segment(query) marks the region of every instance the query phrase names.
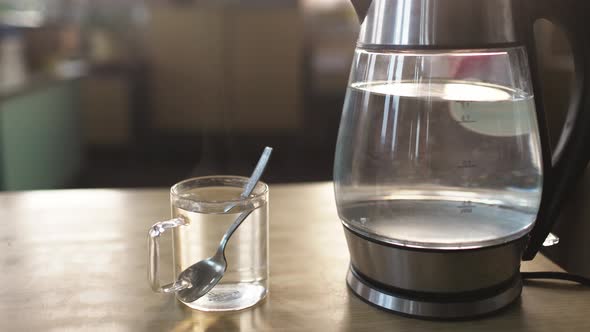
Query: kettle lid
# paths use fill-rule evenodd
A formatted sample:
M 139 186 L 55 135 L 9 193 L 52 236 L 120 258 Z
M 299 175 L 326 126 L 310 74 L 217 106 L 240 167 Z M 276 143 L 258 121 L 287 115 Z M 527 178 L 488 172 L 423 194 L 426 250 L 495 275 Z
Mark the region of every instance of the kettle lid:
M 459 48 L 482 48 L 503 46 L 507 44 L 513 44 L 518 42 L 514 19 L 514 0 L 487 0 L 483 1 L 465 0 L 351 0 L 351 1 L 362 24 L 358 42 L 360 46 L 377 47 L 383 46 L 398 47 Z

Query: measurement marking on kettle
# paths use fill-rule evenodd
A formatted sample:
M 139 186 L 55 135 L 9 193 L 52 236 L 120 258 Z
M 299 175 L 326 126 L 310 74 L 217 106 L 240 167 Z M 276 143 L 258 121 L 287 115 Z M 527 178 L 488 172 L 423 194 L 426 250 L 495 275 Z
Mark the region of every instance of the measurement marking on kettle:
M 460 169 L 466 169 L 475 168 L 478 166 L 471 160 L 464 160 L 456 167 Z
M 474 118 L 473 120 L 469 114 L 465 114 L 461 116 L 460 123 L 475 123 L 477 122 Z
M 459 210 L 461 214 L 466 213 L 472 213 L 475 206 L 470 200 L 465 200 L 467 201 L 464 201 L 458 206 L 457 207 Z

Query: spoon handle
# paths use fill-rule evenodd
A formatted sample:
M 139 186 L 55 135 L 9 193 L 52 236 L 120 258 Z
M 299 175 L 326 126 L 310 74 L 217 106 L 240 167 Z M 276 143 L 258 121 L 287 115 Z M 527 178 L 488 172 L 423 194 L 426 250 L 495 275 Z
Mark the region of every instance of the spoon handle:
M 270 147 L 265 147 L 265 148 L 258 162 L 241 195 L 242 198 L 246 198 L 250 196 L 256 185 L 260 179 L 265 169 L 273 149 Z
M 224 255 L 225 246 L 226 246 L 230 238 L 236 230 L 241 224 L 254 210 L 255 209 L 251 210 L 250 210 L 242 212 L 238 217 L 232 224 L 223 236 L 220 242 L 216 255 Z

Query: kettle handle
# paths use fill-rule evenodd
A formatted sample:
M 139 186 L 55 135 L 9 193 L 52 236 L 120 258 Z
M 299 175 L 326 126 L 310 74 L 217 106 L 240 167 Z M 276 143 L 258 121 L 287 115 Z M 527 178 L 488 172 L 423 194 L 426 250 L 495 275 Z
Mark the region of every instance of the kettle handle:
M 590 29 L 590 25 L 584 15 L 590 8 L 586 1 L 568 0 L 525 0 L 526 11 L 532 15 L 530 23 L 527 28 L 529 39 L 527 43 L 530 50 L 534 50 L 533 23 L 542 18 L 547 19 L 564 30 L 571 45 L 574 62 L 575 85 L 570 105 L 559 141 L 553 152 L 550 151 L 544 112 L 541 97 L 535 96 L 537 112 L 539 116 L 540 126 L 542 136 L 545 174 L 541 204 L 535 227 L 531 232 L 528 245 L 523 255 L 523 260 L 532 260 L 548 235 L 559 216 L 563 204 L 576 184 L 577 180 L 584 170 L 590 159 L 590 149 L 587 145 L 590 141 L 590 39 L 587 34 Z M 536 70 L 532 72 L 534 89 L 540 91 L 538 78 L 539 74 Z M 536 67 L 536 59 L 532 56 L 530 60 L 533 68 Z
M 362 24 L 373 1 L 374 0 L 351 0 L 351 2 L 354 8 L 359 20 L 359 23 Z

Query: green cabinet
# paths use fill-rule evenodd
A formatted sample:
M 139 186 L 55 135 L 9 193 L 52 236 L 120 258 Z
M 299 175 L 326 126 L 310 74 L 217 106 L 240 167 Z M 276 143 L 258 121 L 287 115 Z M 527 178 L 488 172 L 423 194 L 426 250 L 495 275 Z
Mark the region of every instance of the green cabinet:
M 21 190 L 61 188 L 69 184 L 79 172 L 81 165 L 81 142 L 80 113 L 78 108 L 79 80 L 69 80 L 43 84 L 14 95 L 0 98 L 0 184 L 2 190 Z

